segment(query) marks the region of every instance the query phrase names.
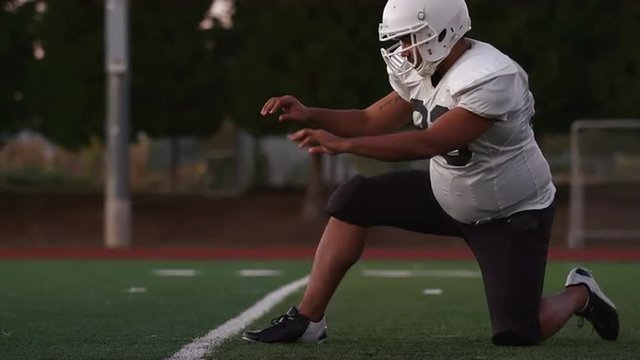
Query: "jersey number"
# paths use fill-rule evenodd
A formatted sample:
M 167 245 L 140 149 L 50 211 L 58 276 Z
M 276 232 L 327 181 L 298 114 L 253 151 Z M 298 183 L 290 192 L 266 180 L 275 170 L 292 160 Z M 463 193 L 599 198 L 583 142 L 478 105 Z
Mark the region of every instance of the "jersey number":
M 466 166 L 470 161 L 472 157 L 472 153 L 468 147 L 469 146 L 464 146 L 464 147 L 454 150 L 446 154 L 442 155 L 447 163 L 452 166 Z M 429 121 L 429 112 L 422 101 L 415 99 L 411 99 L 411 103 L 413 106 L 414 112 L 418 112 L 422 116 L 420 127 L 423 128 L 427 128 L 427 124 Z M 445 108 L 437 104 L 431 112 L 431 121 L 432 123 L 436 121 L 450 109 Z

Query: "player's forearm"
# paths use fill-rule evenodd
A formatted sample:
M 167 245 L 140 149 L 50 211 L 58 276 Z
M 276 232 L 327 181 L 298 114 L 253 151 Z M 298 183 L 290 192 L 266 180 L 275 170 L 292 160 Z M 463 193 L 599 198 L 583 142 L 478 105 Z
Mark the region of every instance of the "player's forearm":
M 391 162 L 410 160 L 427 159 L 439 154 L 442 150 L 438 149 L 442 147 L 430 141 L 425 131 L 409 131 L 405 132 L 378 136 L 359 137 L 346 140 L 346 152 L 374 159 Z
M 358 110 L 354 109 L 350 110 L 340 110 L 320 108 L 312 108 L 308 108 L 309 114 L 309 120 L 311 123 L 319 128 L 326 130 L 338 136 L 349 138 L 357 136 L 361 136 L 366 134 L 367 120 L 366 113 L 362 110 Z

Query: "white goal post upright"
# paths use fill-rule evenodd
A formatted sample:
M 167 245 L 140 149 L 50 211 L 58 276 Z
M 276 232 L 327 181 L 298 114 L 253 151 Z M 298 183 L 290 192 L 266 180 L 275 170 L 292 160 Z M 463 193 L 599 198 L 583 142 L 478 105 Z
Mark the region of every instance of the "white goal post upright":
M 570 248 L 582 248 L 585 244 L 585 240 L 591 238 L 609 239 L 630 238 L 640 238 L 640 226 L 637 230 L 619 229 L 585 229 L 585 186 L 587 179 L 583 172 L 584 165 L 580 150 L 582 145 L 580 141 L 580 132 L 589 129 L 615 130 L 634 129 L 640 129 L 640 120 L 623 119 L 617 120 L 607 120 L 596 119 L 592 120 L 577 120 L 572 123 L 570 139 L 571 143 L 571 162 L 569 223 L 568 244 Z M 640 142 L 637 147 L 640 148 Z

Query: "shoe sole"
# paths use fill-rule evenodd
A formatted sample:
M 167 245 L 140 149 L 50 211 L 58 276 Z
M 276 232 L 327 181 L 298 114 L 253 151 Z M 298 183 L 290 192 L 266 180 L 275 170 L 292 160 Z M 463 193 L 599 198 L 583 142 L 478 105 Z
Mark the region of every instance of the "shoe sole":
M 242 336 L 242 340 L 246 341 L 247 343 L 258 344 L 292 344 L 294 343 L 289 343 L 279 342 L 281 343 L 275 342 L 271 342 L 271 343 L 259 341 L 245 336 Z M 325 338 L 318 339 L 317 341 L 311 342 L 305 341 L 307 342 L 297 342 L 299 343 L 303 343 L 320 344 L 324 343 L 327 339 L 327 337 L 323 337 Z
M 244 336 L 242 336 L 242 340 L 247 342 L 250 343 L 257 344 L 262 343 L 258 341 Z

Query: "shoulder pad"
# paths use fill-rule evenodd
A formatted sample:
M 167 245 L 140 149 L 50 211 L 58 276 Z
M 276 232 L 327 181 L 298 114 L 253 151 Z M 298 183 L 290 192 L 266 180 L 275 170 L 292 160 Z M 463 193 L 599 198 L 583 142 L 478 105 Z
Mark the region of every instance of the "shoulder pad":
M 455 95 L 469 90 L 478 85 L 498 76 L 515 73 L 519 72 L 519 66 L 510 58 L 492 46 L 478 41 L 474 41 L 474 48 L 468 50 L 473 53 L 468 53 L 456 64 L 450 69 L 451 73 L 448 75 L 447 84 L 452 95 Z

